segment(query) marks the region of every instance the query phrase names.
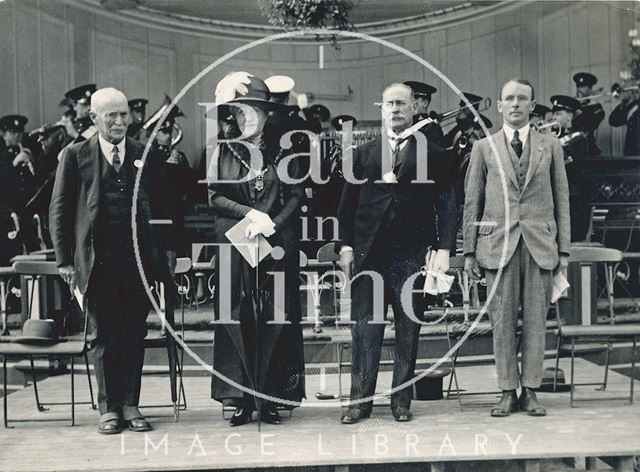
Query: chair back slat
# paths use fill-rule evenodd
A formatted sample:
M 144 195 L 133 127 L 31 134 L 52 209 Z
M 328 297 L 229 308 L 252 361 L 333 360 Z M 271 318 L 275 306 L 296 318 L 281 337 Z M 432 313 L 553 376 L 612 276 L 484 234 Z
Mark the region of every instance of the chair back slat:
M 192 263 L 190 258 L 186 257 L 179 257 L 181 258 L 177 258 L 175 272 L 177 274 L 184 274 L 188 272 L 192 267 Z
M 336 253 L 335 248 L 335 242 L 327 243 L 318 249 L 316 256 L 316 258 L 319 263 L 330 262 L 337 262 L 340 258 L 339 254 Z
M 572 262 L 599 263 L 597 262 L 607 263 L 620 262 L 623 258 L 623 253 L 619 250 L 602 246 L 588 246 L 572 245 L 570 249 L 570 256 L 569 261 Z
M 55 261 L 26 261 L 17 261 L 13 263 L 13 270 L 16 274 L 23 275 L 58 275 L 58 268 Z

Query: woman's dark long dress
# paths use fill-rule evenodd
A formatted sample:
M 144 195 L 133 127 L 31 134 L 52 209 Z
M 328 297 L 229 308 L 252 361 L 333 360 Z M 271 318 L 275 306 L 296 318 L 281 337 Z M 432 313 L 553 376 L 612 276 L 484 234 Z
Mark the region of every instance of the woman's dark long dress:
M 220 252 L 217 248 L 216 267 L 216 320 L 220 318 L 223 307 L 220 279 L 225 276 L 231 280 L 230 294 L 231 318 L 236 324 L 216 324 L 215 331 L 213 367 L 219 373 L 243 387 L 280 399 L 298 402 L 305 398 L 303 345 L 300 321 L 301 314 L 299 290 L 299 255 L 297 233 L 299 210 L 304 197 L 303 186 L 285 184 L 278 177 L 276 170 L 276 150 L 263 150 L 263 156 L 267 170 L 264 176 L 264 188 L 258 192 L 255 179 L 240 183 L 219 181 L 240 180 L 249 172 L 238 157 L 249 163 L 248 153 L 243 145 L 231 144 L 236 154 L 226 144 L 221 146 L 218 156 L 212 165 L 217 165 L 217 182 L 209 182 L 209 202 L 215 214 L 215 243 L 230 243 L 224 234 L 254 209 L 268 214 L 276 226 L 276 233 L 267 239 L 270 244 L 284 249 L 284 258 L 275 261 L 270 255 L 260 262 L 258 279 L 261 310 L 256 310 L 256 272 L 235 249 L 231 248 L 231 270 L 220 266 Z M 256 398 L 214 374 L 212 381 L 212 398 L 230 406 L 256 407 L 260 404 Z M 285 317 L 288 324 L 266 324 L 274 319 L 274 276 L 268 272 L 285 271 Z M 289 175 L 296 176 L 301 172 L 295 158 L 289 165 Z

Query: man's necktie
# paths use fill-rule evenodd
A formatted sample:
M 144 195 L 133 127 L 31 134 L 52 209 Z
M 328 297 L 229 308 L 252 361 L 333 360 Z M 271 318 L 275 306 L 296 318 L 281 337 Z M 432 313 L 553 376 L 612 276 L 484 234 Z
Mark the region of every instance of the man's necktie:
M 121 162 L 118 150 L 118 147 L 114 145 L 112 150 L 113 156 L 112 165 L 116 172 L 119 173 L 121 166 Z
M 518 157 L 519 158 L 521 157 L 523 150 L 523 146 L 522 142 L 519 137 L 519 133 L 517 129 L 516 131 L 515 129 L 513 138 L 511 142 L 511 145 L 513 149 Z
M 394 143 L 393 150 L 392 148 L 391 163 L 393 169 L 397 163 L 397 156 L 400 150 L 401 144 L 408 139 L 407 137 L 395 136 L 392 139 Z

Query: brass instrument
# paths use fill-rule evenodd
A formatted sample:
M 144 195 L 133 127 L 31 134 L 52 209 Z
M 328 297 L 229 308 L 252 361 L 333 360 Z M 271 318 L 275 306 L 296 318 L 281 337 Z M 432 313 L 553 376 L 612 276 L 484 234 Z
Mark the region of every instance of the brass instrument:
M 610 94 L 615 99 L 619 99 L 623 94 L 640 90 L 640 86 L 637 81 L 634 85 L 630 85 L 623 87 L 620 83 L 616 83 L 612 84 Z
M 553 136 L 559 137 L 562 132 L 562 128 L 557 121 L 553 120 L 554 121 L 545 122 L 539 125 L 534 124 L 530 125 L 537 131 L 542 132 L 549 130 Z
M 182 140 L 183 136 L 183 131 L 181 127 L 176 123 L 174 123 L 173 127 L 171 145 L 173 147 L 179 143 Z
M 609 93 L 604 93 L 604 87 L 600 87 L 596 89 L 593 89 L 593 93 L 591 95 L 582 97 L 576 96 L 572 97 L 577 100 L 583 105 L 588 102 L 593 101 L 607 101 L 611 98 Z
M 162 104 L 155 112 L 151 114 L 150 118 L 148 118 L 141 128 L 150 133 L 152 128 L 156 125 L 158 120 L 160 119 L 167 109 L 167 108 L 171 106 L 172 100 L 166 93 L 165 98 Z M 171 143 L 172 147 L 178 144 L 183 139 L 183 130 L 178 124 L 174 122 L 173 127 Z M 177 111 L 173 116 L 184 116 L 175 104 L 174 107 Z
M 441 124 L 446 121 L 456 117 L 459 113 L 465 109 L 470 108 L 466 105 L 450 110 L 443 113 L 439 114 L 436 121 Z M 472 106 L 478 105 L 477 112 L 481 112 L 485 111 L 489 109 L 492 103 L 491 97 L 487 97 L 477 101 L 470 102 Z

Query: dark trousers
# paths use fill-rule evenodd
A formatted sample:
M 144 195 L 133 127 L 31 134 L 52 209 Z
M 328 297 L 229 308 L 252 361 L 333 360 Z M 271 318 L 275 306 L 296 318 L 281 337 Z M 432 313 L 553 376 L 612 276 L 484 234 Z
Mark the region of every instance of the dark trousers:
M 100 264 L 96 260 L 87 295 L 87 302 L 90 330 L 91 349 L 98 390 L 98 404 L 100 413 L 120 413 L 123 407 L 137 407 L 139 403 L 142 370 L 144 359 L 144 339 L 147 333 L 146 320 L 150 305 L 148 297 L 142 286 L 137 270 L 125 263 L 120 267 L 113 267 L 114 264 Z M 124 263 L 121 258 L 117 262 Z
M 359 400 L 372 397 L 375 392 L 385 324 L 372 324 L 374 307 L 374 285 L 369 276 L 362 275 L 354 281 L 352 288 L 352 305 L 354 309 L 352 316 L 355 322 L 351 329 L 352 339 L 352 367 L 350 400 Z M 401 304 L 401 294 L 403 285 L 408 278 L 420 270 L 415 255 L 393 253 L 387 250 L 390 254 L 379 263 L 376 271 L 382 275 L 384 282 L 384 301 L 383 306 L 385 311 L 389 302 L 392 306 L 395 322 L 395 350 L 392 386 L 396 387 L 413 379 L 417 354 L 418 338 L 421 325 L 410 319 Z M 391 409 L 402 406 L 409 408 L 411 403 L 413 388 L 409 386 L 395 392 L 391 395 Z M 412 297 L 414 316 L 420 320 L 426 304 L 421 294 Z M 370 413 L 373 403 L 372 399 L 352 405 Z M 420 277 L 414 286 L 420 286 L 424 279 Z

